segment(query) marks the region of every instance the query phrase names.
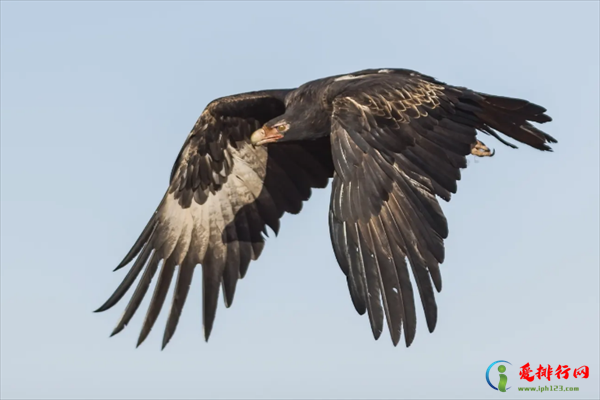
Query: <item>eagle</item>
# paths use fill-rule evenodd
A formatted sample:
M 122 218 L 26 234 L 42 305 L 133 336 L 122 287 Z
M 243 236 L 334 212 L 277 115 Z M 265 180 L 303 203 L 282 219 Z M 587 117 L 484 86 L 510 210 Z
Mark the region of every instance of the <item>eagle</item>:
M 410 69 L 370 69 L 311 81 L 293 89 L 256 91 L 219 98 L 208 104 L 189 133 L 175 161 L 166 193 L 136 242 L 115 270 L 131 265 L 121 284 L 97 312 L 108 310 L 121 300 L 141 273 L 141 277 L 111 336 L 123 330 L 136 312 L 160 266 L 157 280 L 139 336 L 138 346 L 147 338 L 160 312 L 174 278 L 175 286 L 162 342 L 163 350 L 174 334 L 197 267 L 201 266 L 204 340 L 208 341 L 214 321 L 221 288 L 226 308 L 232 305 L 238 280 L 244 277 L 251 261 L 259 259 L 269 228 L 277 235 L 283 214 L 298 214 L 314 188 L 325 188 L 332 178 L 332 185 L 328 218 L 331 241 L 336 260 L 345 276 L 353 305 L 359 315 L 367 314 L 375 340 L 381 335 L 385 318 L 394 347 L 399 343 L 402 331 L 407 348 L 416 335 L 416 310 L 414 289 L 409 276 L 409 268 L 414 276 L 429 332 L 435 331 L 437 308 L 434 292 L 442 289 L 440 266 L 445 257 L 444 240 L 448 235 L 448 224 L 437 198 L 449 201 L 470 154 L 480 157 L 495 155 L 476 135 L 480 133 L 492 136 L 515 149 L 501 134 L 542 151 L 552 151 L 548 144 L 558 141 L 531 124 L 552 121 L 543 107 L 522 99 L 491 95 L 448 84 Z

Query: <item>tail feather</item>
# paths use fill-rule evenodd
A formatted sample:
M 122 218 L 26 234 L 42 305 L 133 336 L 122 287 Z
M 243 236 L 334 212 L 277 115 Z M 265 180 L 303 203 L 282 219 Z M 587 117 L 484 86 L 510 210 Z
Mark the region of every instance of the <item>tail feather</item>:
M 530 122 L 544 123 L 553 120 L 546 113 L 546 108 L 522 99 L 511 98 L 478 93 L 481 97 L 477 104 L 481 110 L 477 115 L 486 126 L 481 129 L 491 135 L 499 138 L 492 129 L 537 149 L 547 151 L 553 151 L 547 143 L 557 143 L 556 139 L 544 132 L 533 126 Z M 513 147 L 517 147 L 502 140 L 503 143 Z

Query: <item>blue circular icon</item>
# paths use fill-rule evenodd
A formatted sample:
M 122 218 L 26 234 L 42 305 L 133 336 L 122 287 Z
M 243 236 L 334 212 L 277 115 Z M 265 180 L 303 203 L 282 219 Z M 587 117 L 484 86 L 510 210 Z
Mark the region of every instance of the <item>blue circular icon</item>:
M 509 363 L 507 364 L 512 365 L 510 362 L 502 360 L 498 360 L 489 365 L 486 372 L 486 379 L 489 386 L 495 390 L 498 390 L 498 388 L 494 386 L 491 382 L 489 378 L 489 373 L 492 367 L 493 366 L 498 363 Z M 507 390 L 511 388 L 509 387 L 505 389 Z

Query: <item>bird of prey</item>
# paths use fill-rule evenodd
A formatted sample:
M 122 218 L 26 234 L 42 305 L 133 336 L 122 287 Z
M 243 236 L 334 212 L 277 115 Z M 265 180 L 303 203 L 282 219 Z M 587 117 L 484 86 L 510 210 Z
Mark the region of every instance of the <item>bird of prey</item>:
M 375 340 L 381 335 L 385 317 L 394 346 L 398 344 L 403 330 L 406 347 L 412 343 L 416 330 L 415 294 L 408 274 L 411 269 L 419 294 L 429 331 L 433 333 L 438 315 L 434 292 L 442 289 L 439 265 L 444 261 L 444 240 L 448 234 L 448 225 L 437 198 L 447 201 L 456 191 L 461 169 L 467 167 L 466 155 L 490 156 L 494 153 L 477 138 L 478 132 L 492 136 L 514 149 L 500 134 L 543 151 L 552 151 L 548 144 L 557 141 L 531 124 L 551 121 L 544 108 L 525 100 L 486 94 L 444 83 L 426 75 L 408 69 L 372 69 L 310 81 L 295 89 L 257 91 L 220 98 L 209 103 L 193 127 L 172 168 L 168 190 L 136 242 L 116 270 L 133 263 L 117 290 L 97 311 L 110 309 L 125 295 L 141 272 L 141 278 L 112 335 L 125 328 L 138 308 L 160 266 L 155 287 L 138 340 L 138 346 L 146 339 L 160 312 L 173 279 L 175 286 L 162 344 L 163 349 L 174 334 L 197 266 L 201 266 L 204 336 L 207 341 L 212 329 L 221 287 L 226 308 L 232 304 L 238 279 L 244 278 L 250 262 L 261 256 L 268 226 L 277 234 L 283 213 L 297 214 L 313 188 L 324 188 L 333 177 L 329 214 L 330 236 L 337 262 L 345 275 L 353 304 L 359 314 L 367 313 Z

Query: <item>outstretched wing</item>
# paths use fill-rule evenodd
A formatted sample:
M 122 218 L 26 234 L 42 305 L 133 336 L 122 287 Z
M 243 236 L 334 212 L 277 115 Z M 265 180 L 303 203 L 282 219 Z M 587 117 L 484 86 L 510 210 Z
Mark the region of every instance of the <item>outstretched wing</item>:
M 408 272 L 407 258 L 418 288 L 430 333 L 435 329 L 437 314 L 433 286 L 439 292 L 442 286 L 439 264 L 444 260 L 444 239 L 448 234 L 447 222 L 435 195 L 448 201 L 456 190 L 461 168 L 466 168 L 466 157 L 470 152 L 478 130 L 497 136 L 494 129 L 539 149 L 550 150 L 546 143 L 556 140 L 533 127 L 528 121 L 545 122 L 550 120 L 543 108 L 523 100 L 492 96 L 450 86 L 410 71 L 384 71 L 380 73 L 343 77 L 336 82 L 338 93 L 333 103 L 331 142 L 335 170 L 329 217 L 331 237 L 337 259 L 346 276 L 354 307 L 361 315 L 367 311 L 375 338 L 381 336 L 384 314 L 395 346 L 399 342 L 403 324 L 406 346 L 410 345 L 416 333 L 416 318 L 413 291 Z
M 172 280 L 178 267 L 175 289 L 163 339 L 163 349 L 174 333 L 191 284 L 196 265 L 202 264 L 204 336 L 208 340 L 215 316 L 220 285 L 223 289 L 226 308 L 232 304 L 238 278 L 245 276 L 250 261 L 258 258 L 263 248 L 267 225 L 277 234 L 280 220 L 284 212 L 299 213 L 303 202 L 311 196 L 311 188 L 324 188 L 333 172 L 329 139 L 304 143 L 287 143 L 274 146 L 252 146 L 249 139 L 252 132 L 269 120 L 285 112 L 284 99 L 289 90 L 247 93 L 215 100 L 202 113 L 185 142 L 172 170 L 169 188 L 157 209 L 137 241 L 116 269 L 120 269 L 137 258 L 115 292 L 98 311 L 104 311 L 115 305 L 130 288 L 142 270 L 143 274 L 113 334 L 120 332 L 129 322 L 138 308 L 160 264 L 160 272 L 138 341 L 138 346 L 144 341 L 152 328 L 162 307 Z

